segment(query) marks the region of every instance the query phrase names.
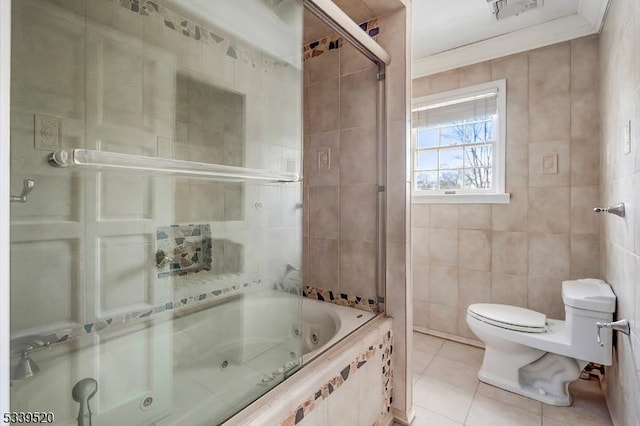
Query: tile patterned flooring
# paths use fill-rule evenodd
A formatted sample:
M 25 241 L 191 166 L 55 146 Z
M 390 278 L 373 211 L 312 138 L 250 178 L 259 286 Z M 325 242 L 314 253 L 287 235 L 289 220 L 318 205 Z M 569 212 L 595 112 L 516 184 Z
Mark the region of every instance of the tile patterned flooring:
M 419 333 L 414 333 L 413 377 L 414 387 L 414 407 L 417 414 L 412 426 L 603 426 L 611 426 L 612 424 L 601 389 L 597 380 L 578 380 L 570 385 L 574 399 L 572 407 L 555 407 L 479 382 L 477 376 L 483 357 L 483 350 L 478 348 Z

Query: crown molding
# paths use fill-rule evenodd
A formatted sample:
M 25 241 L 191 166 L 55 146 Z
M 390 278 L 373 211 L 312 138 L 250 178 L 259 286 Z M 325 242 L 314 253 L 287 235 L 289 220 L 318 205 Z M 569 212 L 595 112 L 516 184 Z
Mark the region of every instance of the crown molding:
M 538 48 L 593 34 L 599 33 L 601 28 L 609 1 L 595 0 L 581 0 L 578 13 L 568 16 L 492 38 L 412 61 L 412 79 L 434 74 Z

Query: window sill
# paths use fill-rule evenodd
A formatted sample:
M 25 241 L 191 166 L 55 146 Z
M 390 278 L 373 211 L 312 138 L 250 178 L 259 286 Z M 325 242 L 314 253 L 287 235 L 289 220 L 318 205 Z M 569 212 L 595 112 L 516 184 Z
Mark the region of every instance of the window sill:
M 412 197 L 412 203 L 415 204 L 510 204 L 510 193 L 501 193 L 499 194 L 443 194 L 423 195 L 414 194 Z

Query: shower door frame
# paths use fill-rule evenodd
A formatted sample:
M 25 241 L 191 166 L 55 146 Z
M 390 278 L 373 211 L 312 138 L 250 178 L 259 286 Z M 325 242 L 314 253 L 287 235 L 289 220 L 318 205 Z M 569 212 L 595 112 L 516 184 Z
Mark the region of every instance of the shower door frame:
M 0 1 L 0 416 L 10 411 L 9 398 L 10 344 L 10 291 L 9 254 L 10 188 L 10 113 L 11 29 L 11 1 Z

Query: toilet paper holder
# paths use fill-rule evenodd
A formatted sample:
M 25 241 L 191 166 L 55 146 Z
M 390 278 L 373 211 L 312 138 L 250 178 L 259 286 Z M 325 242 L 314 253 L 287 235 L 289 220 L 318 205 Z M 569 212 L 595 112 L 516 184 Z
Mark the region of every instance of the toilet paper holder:
M 620 217 L 625 217 L 625 206 L 622 202 L 612 206 L 604 208 L 602 207 L 597 207 L 592 210 L 596 213 L 610 213 L 616 215 Z
M 603 322 L 596 322 L 597 333 L 596 334 L 598 344 L 604 348 L 605 344 L 601 339 L 600 332 L 602 328 L 609 328 L 613 330 L 621 332 L 627 335 L 630 335 L 630 326 L 629 321 L 625 319 L 618 320 L 620 321 L 601 323 Z

